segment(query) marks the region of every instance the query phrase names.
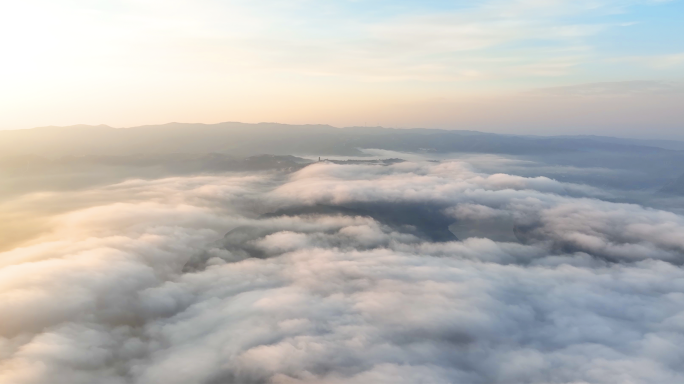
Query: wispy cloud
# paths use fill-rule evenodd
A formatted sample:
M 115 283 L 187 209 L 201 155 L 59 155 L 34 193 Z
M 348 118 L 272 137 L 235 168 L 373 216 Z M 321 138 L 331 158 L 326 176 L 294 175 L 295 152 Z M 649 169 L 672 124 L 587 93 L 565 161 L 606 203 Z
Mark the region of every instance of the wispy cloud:
M 624 81 L 622 82 L 609 82 L 593 83 L 569 86 L 544 88 L 532 91 L 528 94 L 538 95 L 573 96 L 602 96 L 606 97 L 625 96 L 658 95 L 684 94 L 684 83 L 680 82 L 652 81 Z
M 111 61 L 111 65 L 128 66 L 135 56 L 137 64 L 178 70 L 202 64 L 214 70 L 231 68 L 366 78 L 441 80 L 478 77 L 488 78 L 563 74 L 591 57 L 589 37 L 618 24 L 590 19 L 623 11 L 635 2 L 633 1 L 483 1 L 461 7 L 433 10 L 419 8 L 415 14 L 388 13 L 385 17 L 368 17 L 350 12 L 342 4 L 331 10 L 327 7 L 305 1 L 289 3 L 270 1 L 259 5 L 240 1 L 220 2 L 216 1 L 160 3 L 156 2 L 100 3 L 74 2 L 70 4 L 31 2 L 9 9 L 12 18 L 31 15 L 35 22 L 28 25 L 9 24 L 6 36 L 34 34 L 36 42 L 46 37 L 54 41 L 44 47 L 76 65 L 81 60 Z M 368 8 L 382 8 L 381 4 L 367 3 Z M 677 56 L 662 61 L 678 62 Z M 569 49 L 577 53 L 568 56 Z
M 638 64 L 656 69 L 668 69 L 680 67 L 684 64 L 684 53 L 678 53 L 674 54 L 658 55 L 638 56 L 618 57 L 610 60 L 613 62 L 624 62 Z

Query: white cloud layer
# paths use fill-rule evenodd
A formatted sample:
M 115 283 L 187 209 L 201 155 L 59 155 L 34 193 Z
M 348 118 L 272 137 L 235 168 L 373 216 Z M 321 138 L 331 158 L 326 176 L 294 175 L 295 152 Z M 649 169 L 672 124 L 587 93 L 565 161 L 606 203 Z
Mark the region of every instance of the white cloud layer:
M 17 207 L 58 205 L 62 207 L 44 215 L 47 232 L 17 248 L 0 253 L 0 383 L 107 383 L 489 383 L 676 383 L 684 380 L 684 217 L 667 212 L 602 201 L 597 190 L 547 179 L 475 173 L 464 161 L 370 166 L 317 164 L 284 178 L 280 175 L 175 178 L 150 181 L 131 181 L 94 190 L 25 196 L 16 201 Z M 357 214 L 315 213 L 274 216 L 263 213 L 305 205 L 352 205 L 361 203 L 435 206 L 456 220 L 501 217 L 514 221 L 520 242 L 496 242 L 482 237 L 443 242 L 429 242 L 407 228 Z M 71 200 L 80 201 L 77 207 L 58 204 Z

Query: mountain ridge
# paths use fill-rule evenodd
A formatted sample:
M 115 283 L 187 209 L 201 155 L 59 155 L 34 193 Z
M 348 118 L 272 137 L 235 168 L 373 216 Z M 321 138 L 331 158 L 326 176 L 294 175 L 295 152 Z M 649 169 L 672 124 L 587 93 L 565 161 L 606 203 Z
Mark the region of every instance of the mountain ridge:
M 418 128 L 405 129 L 378 127 L 349 127 L 339 128 L 322 124 L 295 125 L 275 123 L 252 123 L 226 122 L 214 124 L 172 123 L 122 128 L 116 128 L 105 125 L 46 126 L 29 129 L 0 131 L 0 153 L 7 155 L 37 154 L 44 156 L 85 155 L 126 155 L 144 153 L 206 153 L 217 152 L 245 156 L 263 153 L 286 154 L 364 156 L 360 149 L 381 149 L 410 152 L 427 152 L 446 153 L 450 152 L 495 153 L 519 155 L 530 155 L 562 152 L 619 151 L 655 152 L 684 150 L 684 143 L 671 145 L 667 149 L 656 145 L 660 142 L 595 136 L 539 136 L 507 135 L 467 130 L 449 130 Z

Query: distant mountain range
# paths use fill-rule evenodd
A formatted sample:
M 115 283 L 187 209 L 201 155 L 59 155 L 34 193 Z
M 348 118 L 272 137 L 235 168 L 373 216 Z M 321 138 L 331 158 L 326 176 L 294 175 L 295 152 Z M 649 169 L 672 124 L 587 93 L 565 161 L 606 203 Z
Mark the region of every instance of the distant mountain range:
M 340 128 L 324 125 L 288 125 L 271 123 L 249 124 L 228 122 L 217 124 L 187 124 L 175 123 L 118 129 L 102 125 L 94 126 L 46 127 L 22 130 L 0 131 L 0 151 L 4 156 L 31 154 L 45 156 L 122 155 L 160 153 L 223 153 L 239 156 L 247 156 L 267 153 L 277 155 L 327 155 L 358 156 L 363 154 L 358 150 L 369 148 L 412 152 L 441 153 L 456 152 L 531 155 L 577 152 L 615 152 L 650 153 L 668 150 L 684 150 L 684 142 L 623 139 L 593 136 L 568 136 L 550 137 L 505 135 L 468 131 L 425 129 L 396 129 L 376 127 L 358 127 Z
M 661 192 L 672 194 L 684 195 L 684 175 L 683 173 L 680 177 L 665 186 L 661 189 Z
M 676 187 L 676 180 L 684 171 L 684 142 L 628 139 L 597 136 L 532 136 L 496 134 L 461 130 L 415 129 L 396 129 L 377 127 L 356 127 L 340 128 L 324 125 L 290 125 L 271 123 L 251 124 L 229 122 L 217 124 L 187 124 L 175 123 L 127 128 L 112 128 L 104 125 L 94 126 L 46 127 L 22 130 L 0 131 L 0 167 L 10 174 L 53 172 L 64 174 L 88 174 L 91 181 L 103 173 L 93 167 L 106 166 L 111 174 L 120 173 L 121 177 L 148 177 L 195 172 L 272 169 L 283 167 L 293 169 L 299 166 L 297 158 L 246 158 L 259 155 L 321 157 L 337 161 L 341 158 L 369 156 L 363 151 L 371 149 L 422 154 L 427 158 L 439 159 L 452 154 L 491 154 L 527 160 L 540 165 L 532 171 L 516 169 L 493 169 L 486 172 L 505 172 L 527 176 L 545 176 L 563 181 L 616 189 L 662 191 L 684 194 L 684 188 Z M 572 169 L 593 169 L 601 172 L 576 171 Z

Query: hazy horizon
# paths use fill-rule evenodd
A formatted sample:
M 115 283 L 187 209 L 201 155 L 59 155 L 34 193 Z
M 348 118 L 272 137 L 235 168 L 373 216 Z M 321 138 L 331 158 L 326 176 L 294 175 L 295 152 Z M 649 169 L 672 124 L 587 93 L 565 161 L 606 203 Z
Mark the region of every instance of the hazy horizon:
M 87 127 L 104 127 L 116 129 L 129 129 L 150 126 L 195 125 L 219 125 L 229 123 L 258 125 L 271 124 L 282 125 L 283 127 L 292 126 L 327 126 L 338 129 L 353 128 L 376 128 L 406 130 L 425 129 L 431 129 L 449 131 L 467 131 L 518 136 L 562 137 L 588 136 L 618 138 L 642 140 L 646 141 L 653 140 L 671 140 L 684 141 L 684 131 L 675 130 L 673 134 L 661 134 L 637 133 L 631 134 L 623 132 L 617 132 L 614 134 L 597 132 L 594 130 L 573 130 L 553 132 L 535 132 L 527 133 L 523 130 L 512 132 L 500 132 L 496 130 L 487 130 L 469 129 L 466 127 L 458 127 L 454 128 L 410 126 L 402 127 L 386 126 L 367 124 L 368 125 L 337 126 L 330 124 L 314 123 L 294 124 L 266 121 L 262 121 L 254 123 L 250 123 L 234 121 L 222 121 L 213 123 L 181 122 L 169 122 L 157 124 L 148 124 L 132 126 L 114 126 L 107 124 L 84 124 L 62 125 L 51 125 L 9 129 L 4 129 L 4 131 L 11 131 L 54 128 Z

